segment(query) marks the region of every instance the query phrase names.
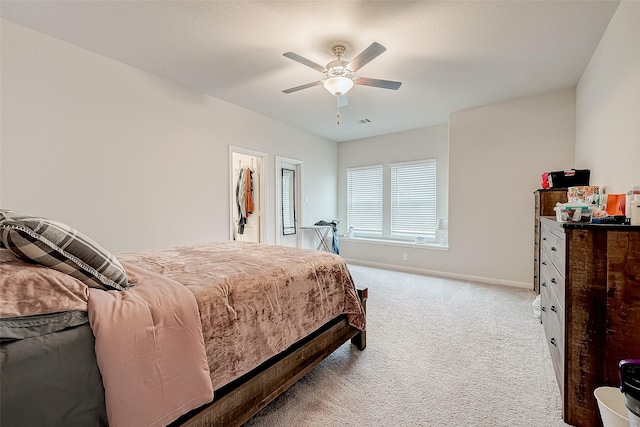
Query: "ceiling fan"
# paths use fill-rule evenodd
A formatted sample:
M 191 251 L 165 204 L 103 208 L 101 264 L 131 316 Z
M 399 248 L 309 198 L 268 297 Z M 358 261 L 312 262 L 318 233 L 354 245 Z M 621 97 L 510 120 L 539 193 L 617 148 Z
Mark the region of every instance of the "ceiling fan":
M 287 94 L 312 87 L 317 86 L 322 84 L 329 92 L 338 97 L 338 107 L 347 105 L 346 93 L 355 85 L 361 85 L 396 90 L 402 85 L 402 82 L 360 77 L 355 74 L 358 70 L 384 52 L 386 48 L 375 41 L 350 62 L 345 61 L 341 59 L 346 47 L 342 44 L 333 45 L 332 52 L 338 58 L 330 62 L 324 67 L 293 52 L 287 52 L 282 55 L 286 57 L 307 66 L 325 74 L 326 78 L 313 82 L 283 90 L 283 92 Z M 339 110 L 338 112 L 338 124 L 339 122 Z

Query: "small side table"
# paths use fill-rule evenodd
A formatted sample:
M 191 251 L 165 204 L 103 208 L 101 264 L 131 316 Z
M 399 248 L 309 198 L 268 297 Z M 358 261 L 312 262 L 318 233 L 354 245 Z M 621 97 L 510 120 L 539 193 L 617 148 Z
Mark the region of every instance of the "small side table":
M 311 225 L 313 226 L 301 226 L 300 229 L 303 230 L 314 230 L 316 235 L 319 240 L 319 242 L 316 248 L 318 250 L 324 250 L 328 252 L 332 252 L 332 250 L 328 245 L 326 240 L 329 234 L 333 227 L 329 225 L 330 226 Z

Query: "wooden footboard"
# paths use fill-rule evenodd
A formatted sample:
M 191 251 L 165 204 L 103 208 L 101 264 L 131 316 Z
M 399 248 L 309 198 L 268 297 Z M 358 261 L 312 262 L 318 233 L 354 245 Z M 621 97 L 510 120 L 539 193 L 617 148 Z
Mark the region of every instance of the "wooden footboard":
M 329 322 L 309 336 L 299 341 L 284 352 L 273 357 L 255 369 L 231 383 L 216 391 L 214 401 L 203 407 L 190 412 L 172 423 L 172 427 L 183 426 L 181 427 L 239 426 L 246 421 L 296 382 L 339 347 L 349 340 L 362 351 L 366 346 L 366 332 L 359 330 L 348 324 L 346 315 L 342 315 Z M 365 311 L 368 289 L 357 290 Z

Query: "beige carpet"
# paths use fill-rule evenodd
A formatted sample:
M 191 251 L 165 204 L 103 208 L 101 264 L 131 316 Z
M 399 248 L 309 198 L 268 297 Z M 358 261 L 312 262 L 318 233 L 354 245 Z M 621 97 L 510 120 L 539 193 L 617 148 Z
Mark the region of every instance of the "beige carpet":
M 350 266 L 357 287 L 369 287 L 367 349 L 361 352 L 349 344 L 345 344 L 280 397 L 246 423 L 246 427 L 271 426 L 518 426 L 562 426 L 560 399 L 542 327 L 532 310 L 534 295 L 531 291 L 380 270 L 358 266 Z

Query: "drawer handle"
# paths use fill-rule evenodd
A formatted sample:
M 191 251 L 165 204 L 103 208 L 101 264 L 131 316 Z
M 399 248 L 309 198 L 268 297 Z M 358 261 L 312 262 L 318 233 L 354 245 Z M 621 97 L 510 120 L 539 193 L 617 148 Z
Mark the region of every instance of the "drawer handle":
M 542 237 L 544 238 L 541 240 L 546 241 L 547 240 L 546 237 Z
M 557 347 L 557 344 L 555 338 L 551 338 L 550 341 L 551 344 Z
M 542 306 L 544 307 L 541 307 L 541 311 L 546 312 L 546 307 Z
M 545 265 L 546 267 L 547 264 L 545 260 L 544 262 L 543 260 L 542 265 Z
M 557 282 L 555 278 L 551 278 L 551 283 L 556 284 L 557 284 Z
M 557 251 L 556 247 L 551 247 L 552 252 L 553 251 Z
M 551 311 L 558 313 L 557 312 L 557 310 L 555 306 L 553 305 L 550 307 Z
M 547 286 L 546 282 L 542 282 L 541 285 L 541 286 L 546 287 Z

